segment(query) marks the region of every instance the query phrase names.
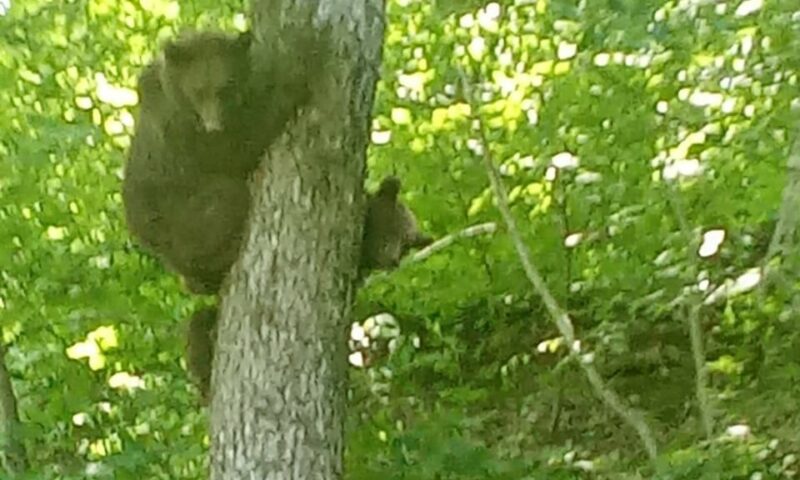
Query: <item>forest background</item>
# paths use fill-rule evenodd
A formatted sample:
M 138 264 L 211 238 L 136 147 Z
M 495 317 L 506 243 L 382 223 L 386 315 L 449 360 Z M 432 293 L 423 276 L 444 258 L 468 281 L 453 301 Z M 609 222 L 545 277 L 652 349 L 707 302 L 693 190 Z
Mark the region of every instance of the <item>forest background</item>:
M 800 9 L 794 2 L 653 0 L 446 2 L 392 0 L 387 3 L 387 30 L 368 161 L 370 189 L 388 173 L 404 180 L 404 197 L 427 231 L 440 238 L 480 224 L 481 228 L 389 274 L 375 275 L 359 293 L 355 313 L 347 445 L 348 479 L 686 478 L 796 478 L 800 471 L 800 298 L 798 248 Z M 6 379 L 11 379 L 21 426 L 5 447 L 23 449 L 33 478 L 204 479 L 207 461 L 206 416 L 185 373 L 181 323 L 203 301 L 183 293 L 179 281 L 132 244 L 124 224 L 119 190 L 121 170 L 134 126 L 137 75 L 166 39 L 185 26 L 246 30 L 246 6 L 237 1 L 85 0 L 51 2 L 27 0 L 0 5 L 0 320 L 4 358 L 0 382 L 5 431 L 13 422 Z M 558 304 L 571 315 L 580 344 L 572 356 L 520 261 L 483 163 L 488 159 L 499 169 L 514 219 L 533 260 Z M 659 448 L 655 462 L 648 462 L 646 442 L 601 401 L 579 365 L 591 363 L 625 404 L 639 409 Z M 465 88 L 479 93 L 480 104 L 465 99 Z

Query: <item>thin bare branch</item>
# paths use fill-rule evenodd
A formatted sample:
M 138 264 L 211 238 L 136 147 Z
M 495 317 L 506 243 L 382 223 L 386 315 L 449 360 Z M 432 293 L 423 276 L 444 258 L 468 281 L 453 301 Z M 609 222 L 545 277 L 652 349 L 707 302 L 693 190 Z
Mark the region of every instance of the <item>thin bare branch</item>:
M 420 262 L 425 260 L 434 254 L 448 248 L 456 242 L 463 239 L 475 237 L 481 235 L 488 235 L 493 234 L 497 228 L 496 222 L 487 222 L 468 227 L 462 230 L 445 236 L 434 242 L 428 246 L 403 259 L 400 265 L 405 265 Z M 372 273 L 364 282 L 364 286 L 370 285 L 379 279 L 389 275 L 390 272 L 384 271 Z
M 483 147 L 483 158 L 496 200 L 498 208 L 504 220 L 526 275 L 537 293 L 542 299 L 548 312 L 568 345 L 571 357 L 576 358 L 586 375 L 595 392 L 605 404 L 637 432 L 649 457 L 654 460 L 657 455 L 657 448 L 654 436 L 642 413 L 626 404 L 605 382 L 593 364 L 593 354 L 584 352 L 579 358 L 580 346 L 576 339 L 572 322 L 568 315 L 560 306 L 550 291 L 541 275 L 531 259 L 530 253 L 522 237 L 510 210 L 508 197 L 497 169 L 492 158 L 484 125 L 477 111 L 470 85 L 462 72 L 463 91 L 472 106 L 473 118 L 478 127 Z
M 6 353 L 4 345 L 0 341 L 0 438 L 2 438 L 2 450 L 5 470 L 11 477 L 23 473 L 27 468 L 27 459 L 24 447 L 19 436 L 20 425 L 21 425 L 17 408 L 17 402 L 10 376 L 5 363 Z
M 408 262 L 418 262 L 426 259 L 435 253 L 447 248 L 457 241 L 462 239 L 474 237 L 481 235 L 493 234 L 497 228 L 496 222 L 488 222 L 471 226 L 460 231 L 448 235 L 440 239 L 409 257 Z
M 695 383 L 697 403 L 704 434 L 708 440 L 713 436 L 713 418 L 710 405 L 707 383 L 708 377 L 704 347 L 705 343 L 701 323 L 701 308 L 703 300 L 698 292 L 690 294 L 684 301 L 688 312 L 685 316 L 690 335 L 690 341 L 695 369 Z M 670 186 L 667 199 L 673 211 L 683 235 L 689 247 L 688 257 L 693 260 L 694 271 L 698 270 L 696 255 L 698 243 L 691 229 L 683 203 L 683 199 L 677 188 Z
M 708 392 L 708 373 L 704 348 L 704 338 L 700 320 L 700 315 L 701 305 L 695 303 L 686 307 L 689 311 L 687 316 L 689 327 L 692 351 L 695 369 L 695 381 L 697 402 L 705 437 L 709 440 L 713 433 L 713 420 Z

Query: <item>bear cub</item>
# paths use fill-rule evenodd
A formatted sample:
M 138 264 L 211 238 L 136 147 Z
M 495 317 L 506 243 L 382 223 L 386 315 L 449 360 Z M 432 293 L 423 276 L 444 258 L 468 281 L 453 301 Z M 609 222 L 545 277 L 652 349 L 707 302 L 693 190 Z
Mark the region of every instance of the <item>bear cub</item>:
M 401 186 L 400 180 L 390 175 L 382 181 L 376 193 L 368 196 L 363 236 L 360 266 L 365 275 L 369 270 L 379 269 L 386 270 L 395 268 L 410 249 L 426 247 L 433 242 L 432 237 L 422 234 L 418 228 L 415 216 L 407 206 L 401 202 L 398 197 Z
M 433 238 L 420 232 L 414 214 L 399 198 L 401 184 L 398 178 L 390 176 L 384 179 L 376 193 L 368 195 L 364 223 L 359 270 L 359 276 L 361 280 L 372 270 L 389 270 L 397 267 L 401 259 L 413 248 L 423 248 L 433 243 Z M 216 336 L 217 308 L 211 307 L 196 312 L 190 320 L 187 335 L 187 366 L 201 394 L 202 402 L 207 403 L 210 398 L 210 384 Z

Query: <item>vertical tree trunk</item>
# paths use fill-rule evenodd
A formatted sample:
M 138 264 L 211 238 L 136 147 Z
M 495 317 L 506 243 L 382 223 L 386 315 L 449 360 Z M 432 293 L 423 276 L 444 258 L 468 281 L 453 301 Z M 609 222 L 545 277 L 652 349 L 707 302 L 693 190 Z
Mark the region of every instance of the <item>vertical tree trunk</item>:
M 0 341 L 0 448 L 2 449 L 3 463 L 7 474 L 11 476 L 22 474 L 28 467 L 25 447 L 20 436 L 21 424 L 17 407 L 17 399 L 14 391 L 10 374 L 6 366 L 6 348 Z
M 253 50 L 256 67 L 275 89 L 296 88 L 295 82 L 310 82 L 313 94 L 310 102 L 269 149 L 251 185 L 253 200 L 249 229 L 239 261 L 234 265 L 222 301 L 212 384 L 212 479 L 334 479 L 342 477 L 343 433 L 346 378 L 346 337 L 363 222 L 363 177 L 371 110 L 383 39 L 383 5 L 381 0 L 254 0 L 253 27 L 256 40 Z M 327 53 L 307 61 L 309 32 L 319 35 Z

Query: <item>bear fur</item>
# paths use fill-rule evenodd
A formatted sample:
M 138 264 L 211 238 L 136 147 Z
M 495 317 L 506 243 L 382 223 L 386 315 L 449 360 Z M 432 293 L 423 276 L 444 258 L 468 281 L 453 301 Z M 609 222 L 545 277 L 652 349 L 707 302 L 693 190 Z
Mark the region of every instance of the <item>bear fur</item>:
M 207 307 L 194 313 L 190 319 L 186 328 L 186 359 L 187 369 L 195 385 L 201 393 L 201 404 L 207 404 L 210 399 L 210 387 L 214 349 L 216 342 L 218 308 L 214 307 Z
M 218 32 L 197 32 L 189 31 L 166 43 L 162 55 L 144 68 L 137 85 L 140 101 L 139 113 L 124 176 L 122 193 L 127 226 L 138 243 L 183 278 L 188 289 L 196 294 L 215 294 L 237 255 L 250 203 L 247 181 L 264 152 L 311 96 L 310 83 L 297 82 L 290 88 L 282 88 L 279 79 L 261 78 L 254 82 L 250 58 L 251 34 L 247 32 L 235 35 Z M 310 44 L 315 59 L 322 59 L 327 49 Z
M 249 34 L 234 35 L 212 32 L 194 32 L 184 34 L 166 45 L 163 55 L 145 68 L 138 83 L 140 102 L 139 114 L 128 160 L 125 166 L 122 194 L 127 225 L 133 236 L 145 249 L 156 256 L 170 269 L 184 277 L 187 287 L 194 293 L 210 294 L 216 292 L 231 263 L 235 260 L 250 202 L 247 179 L 270 140 L 260 133 L 259 123 L 261 96 L 249 84 Z
M 365 274 L 371 270 L 386 270 L 395 268 L 410 249 L 426 247 L 433 242 L 432 238 L 421 233 L 417 225 L 416 218 L 408 207 L 398 199 L 401 186 L 400 180 L 392 175 L 384 179 L 376 192 L 368 197 L 361 253 L 360 268 Z

